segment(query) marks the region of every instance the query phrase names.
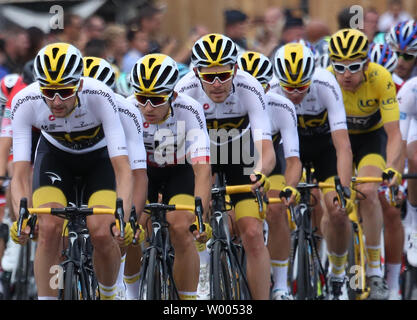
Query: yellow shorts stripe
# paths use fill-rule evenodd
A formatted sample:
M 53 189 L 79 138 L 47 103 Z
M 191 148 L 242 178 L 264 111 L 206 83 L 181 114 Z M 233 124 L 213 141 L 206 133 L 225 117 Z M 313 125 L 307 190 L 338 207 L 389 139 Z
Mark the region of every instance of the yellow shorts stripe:
M 174 205 L 172 204 L 180 205 L 193 206 L 195 205 L 195 201 L 194 197 L 188 194 L 178 194 L 174 196 L 169 200 L 169 205 Z
M 48 203 L 58 203 L 65 207 L 67 206 L 67 200 L 62 190 L 56 187 L 52 186 L 44 186 L 35 190 L 32 195 L 33 205 L 34 208 L 38 208 Z
M 115 191 L 113 190 L 100 190 L 95 192 L 90 196 L 90 197 L 88 201 L 88 207 L 90 208 L 96 206 L 104 206 L 110 208 L 115 209 L 117 196 Z
M 254 199 L 246 199 L 240 201 L 236 203 L 235 208 L 235 213 L 236 221 L 244 217 L 252 217 L 262 221 L 265 219 L 260 216 L 258 204 Z M 265 202 L 263 206 L 264 210 L 264 213 L 266 213 L 266 208 L 267 206 Z
M 386 166 L 386 163 L 384 159 L 381 155 L 377 154 L 369 154 L 365 156 L 364 156 L 359 163 L 358 168 L 358 170 L 366 166 L 375 166 L 381 169 L 382 170 L 384 170 Z
M 270 190 L 283 190 L 286 185 L 285 177 L 282 175 L 273 175 L 269 177 L 268 178 L 270 182 Z

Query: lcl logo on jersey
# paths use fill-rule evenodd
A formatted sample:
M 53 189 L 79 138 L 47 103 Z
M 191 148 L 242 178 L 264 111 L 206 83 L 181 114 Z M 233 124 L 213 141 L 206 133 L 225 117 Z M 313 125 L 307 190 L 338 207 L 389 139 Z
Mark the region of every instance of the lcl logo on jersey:
M 358 102 L 358 106 L 361 111 L 366 112 L 370 112 L 363 109 L 367 108 L 371 108 L 377 106 L 379 103 L 379 99 L 368 99 L 366 100 L 359 100 Z

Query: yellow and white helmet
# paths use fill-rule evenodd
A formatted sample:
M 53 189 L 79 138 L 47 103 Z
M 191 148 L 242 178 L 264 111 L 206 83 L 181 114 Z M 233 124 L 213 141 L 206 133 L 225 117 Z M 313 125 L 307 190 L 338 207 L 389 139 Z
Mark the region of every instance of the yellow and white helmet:
M 84 66 L 84 70 L 83 75 L 89 77 L 96 79 L 104 83 L 108 86 L 113 89 L 115 87 L 116 79 L 116 75 L 114 70 L 111 64 L 104 59 L 96 57 L 83 57 Z
M 349 60 L 354 60 L 359 58 L 366 59 L 368 55 L 368 39 L 366 35 L 362 32 L 358 30 L 354 29 L 341 29 L 331 36 L 329 43 L 329 55 L 330 59 L 334 61 Z
M 268 84 L 272 78 L 273 74 L 273 66 L 270 60 L 264 55 L 260 53 L 253 51 L 246 51 L 246 52 L 238 56 L 237 63 L 239 68 L 247 72 L 257 79 L 261 84 Z
M 197 40 L 192 49 L 192 54 L 191 59 L 194 66 L 199 67 L 204 67 L 221 66 L 230 64 L 234 65 L 236 62 L 238 53 L 236 45 L 230 38 L 222 34 L 212 33 L 204 36 Z
M 165 93 L 173 91 L 175 86 L 179 79 L 179 71 L 176 62 L 169 56 L 162 54 L 148 54 L 137 61 L 132 70 L 130 76 L 130 81 L 135 92 L 138 93 L 151 95 Z
M 313 52 L 306 46 L 300 43 L 288 43 L 280 48 L 276 53 L 274 59 L 274 70 L 277 77 L 282 84 L 290 86 L 302 86 L 307 84 L 311 81 L 315 68 L 315 58 Z
M 83 73 L 83 61 L 81 52 L 73 45 L 66 43 L 53 43 L 46 46 L 40 50 L 35 59 L 34 68 L 35 77 L 41 86 L 58 86 L 78 83 Z

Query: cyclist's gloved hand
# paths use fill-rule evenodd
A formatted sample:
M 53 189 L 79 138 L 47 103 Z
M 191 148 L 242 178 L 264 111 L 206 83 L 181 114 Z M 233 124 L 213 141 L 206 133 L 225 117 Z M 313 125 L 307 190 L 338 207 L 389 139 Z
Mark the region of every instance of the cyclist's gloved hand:
M 209 223 L 204 223 L 205 228 L 204 232 L 200 233 L 197 231 L 199 230 L 198 225 L 197 218 L 195 222 L 190 226 L 190 232 L 192 232 L 195 238 L 198 242 L 204 243 L 208 241 L 212 236 L 212 229 Z
M 347 186 L 343 186 L 343 192 L 345 203 L 345 209 L 347 214 L 350 214 L 354 209 L 355 204 L 356 192 L 348 187 Z M 337 202 L 337 197 L 335 199 Z M 339 204 L 340 206 L 340 202 L 338 202 Z
M 298 204 L 300 201 L 301 196 L 300 195 L 299 191 L 295 188 L 291 186 L 287 186 L 283 188 L 283 189 L 280 193 L 279 197 L 282 198 L 284 198 L 284 202 L 287 206 L 291 204 Z M 290 198 L 288 201 L 287 198 L 290 197 Z
M 388 182 L 388 186 L 390 187 L 395 185 L 397 186 L 401 185 L 402 179 L 402 174 L 395 169 L 391 167 L 390 168 L 386 168 L 383 172 L 382 176 L 383 180 L 387 180 Z
M 116 223 L 113 222 L 110 226 L 110 229 L 111 233 L 115 238 L 119 245 L 123 247 L 128 246 L 132 243 L 133 239 L 133 231 L 131 225 L 130 227 L 130 223 L 125 223 L 124 221 L 124 238 L 120 238 L 120 231 Z
M 21 235 L 20 237 L 17 236 L 18 230 L 18 225 L 17 221 L 13 222 L 12 226 L 10 230 L 10 236 L 13 241 L 17 244 L 19 244 L 24 245 L 27 241 L 29 238 L 30 231 L 30 227 L 27 224 L 27 223 L 29 219 L 24 219 L 22 224 L 22 228 Z
M 252 185 L 253 184 L 255 184 L 263 188 L 263 192 L 266 193 L 270 188 L 270 182 L 267 176 L 262 173 L 258 171 L 254 171 L 254 172 L 250 177 Z

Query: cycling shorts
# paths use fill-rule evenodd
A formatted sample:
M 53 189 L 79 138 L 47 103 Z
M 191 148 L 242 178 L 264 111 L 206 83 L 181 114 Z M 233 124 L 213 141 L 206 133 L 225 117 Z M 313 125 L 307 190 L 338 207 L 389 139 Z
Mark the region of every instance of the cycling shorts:
M 194 199 L 191 204 L 189 199 L 194 198 L 194 172 L 192 166 L 188 164 L 177 165 L 162 167 L 156 167 L 148 166 L 147 170 L 148 178 L 148 199 L 150 203 L 158 202 L 158 193 L 162 193 L 162 203 L 169 204 L 172 198 L 180 199 L 179 201 L 175 201 L 175 204 L 180 204 L 185 205 L 194 204 Z M 184 197 L 186 200 L 182 201 Z
M 33 205 L 36 207 L 51 202 L 57 202 L 67 207 L 69 202 L 76 203 L 76 185 L 77 177 L 82 178 L 83 196 L 82 203 L 88 203 L 89 206 L 96 205 L 103 205 L 111 207 L 115 207 L 115 177 L 113 168 L 108 154 L 107 147 L 83 154 L 72 154 L 61 150 L 52 145 L 41 135 L 38 146 L 35 159 L 33 181 Z
M 385 131 L 383 127 L 374 131 L 362 134 L 349 134 L 353 156 L 353 161 L 356 167 L 359 169 L 364 166 L 369 165 L 378 166 L 381 170 L 385 170 L 386 152 L 387 136 Z

